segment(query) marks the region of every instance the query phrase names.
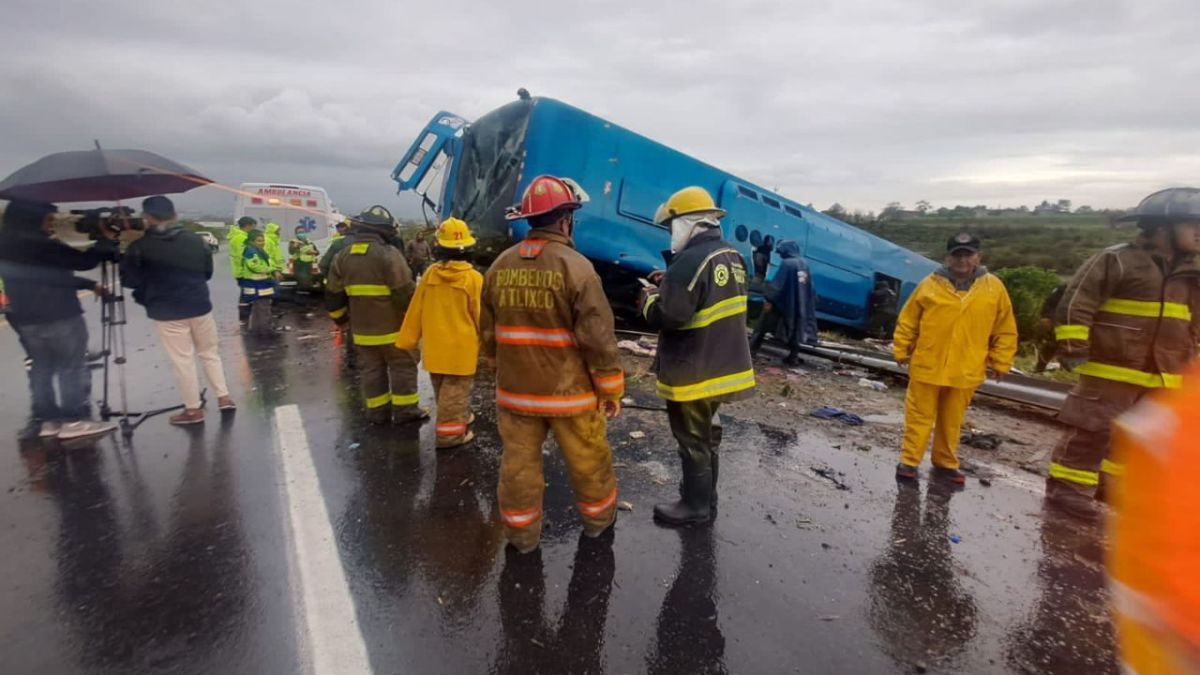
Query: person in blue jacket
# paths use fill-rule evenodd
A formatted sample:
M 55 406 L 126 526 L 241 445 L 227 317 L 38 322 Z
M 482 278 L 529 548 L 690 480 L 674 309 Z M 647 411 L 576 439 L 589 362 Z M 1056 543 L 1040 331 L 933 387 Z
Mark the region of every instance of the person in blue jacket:
M 764 292 L 765 302 L 762 315 L 751 340 L 751 351 L 756 354 L 769 332 L 789 347 L 789 353 L 783 364 L 791 366 L 799 364 L 798 353 L 801 345 L 817 346 L 818 342 L 818 329 L 816 315 L 816 295 L 808 266 L 801 256 L 798 244 L 791 240 L 782 240 L 775 249 L 781 259 L 779 267 Z

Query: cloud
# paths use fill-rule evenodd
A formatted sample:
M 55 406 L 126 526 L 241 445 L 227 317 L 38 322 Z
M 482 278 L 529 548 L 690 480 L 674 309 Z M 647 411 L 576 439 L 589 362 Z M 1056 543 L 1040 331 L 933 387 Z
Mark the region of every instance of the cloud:
M 887 202 L 1019 204 L 1063 197 L 1095 206 L 1127 206 L 1157 187 L 1197 182 L 1200 55 L 1190 46 L 1200 7 L 1187 0 L 1006 0 L 993 2 L 824 0 L 799 6 L 767 2 L 620 2 L 554 7 L 525 0 L 509 3 L 463 2 L 453 8 L 367 1 L 308 7 L 272 0 L 246 4 L 218 0 L 205 4 L 14 0 L 5 17 L 21 36 L 0 47 L 0 121 L 7 139 L 0 152 L 3 175 L 48 152 L 88 146 L 94 137 L 108 145 L 149 148 L 193 166 L 225 184 L 267 180 L 323 184 L 345 209 L 379 202 L 411 213 L 413 201 L 396 198 L 388 173 L 427 120 L 442 108 L 474 118 L 511 100 L 517 87 L 558 98 L 807 203 L 877 210 Z M 203 189 L 181 199 L 181 206 L 226 208 L 227 196 Z

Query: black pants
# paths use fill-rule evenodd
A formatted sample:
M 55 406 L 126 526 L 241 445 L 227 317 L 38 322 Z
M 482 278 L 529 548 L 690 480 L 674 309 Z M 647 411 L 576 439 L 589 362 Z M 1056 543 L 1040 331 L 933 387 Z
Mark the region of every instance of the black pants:
M 710 399 L 702 399 L 697 401 L 683 402 L 666 401 L 666 404 L 671 431 L 679 446 L 679 453 L 686 469 L 690 465 L 700 468 L 711 468 L 714 462 L 720 440 L 711 422 L 720 404 Z

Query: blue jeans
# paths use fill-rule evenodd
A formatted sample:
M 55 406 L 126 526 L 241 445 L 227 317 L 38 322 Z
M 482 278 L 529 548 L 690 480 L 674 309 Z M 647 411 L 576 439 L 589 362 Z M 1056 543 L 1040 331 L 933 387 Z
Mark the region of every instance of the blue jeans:
M 88 335 L 85 320 L 81 316 L 45 323 L 23 324 L 20 329 L 22 340 L 33 363 L 29 378 L 32 398 L 33 416 L 40 420 L 74 420 L 90 418 L 91 374 L 86 362 Z M 54 385 L 56 377 L 58 384 L 57 400 Z

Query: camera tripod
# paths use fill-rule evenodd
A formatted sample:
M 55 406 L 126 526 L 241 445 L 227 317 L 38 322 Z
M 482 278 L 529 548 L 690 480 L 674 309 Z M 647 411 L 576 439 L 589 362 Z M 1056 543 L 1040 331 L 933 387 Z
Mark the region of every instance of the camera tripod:
M 100 415 L 105 421 L 117 416 L 123 438 L 131 438 L 135 430 L 146 420 L 159 415 L 183 409 L 184 404 L 145 411 L 129 411 L 128 406 L 125 367 L 127 362 L 124 327 L 127 323 L 122 284 L 114 262 L 106 261 L 101 264 L 101 286 L 105 291 L 101 298 L 101 355 L 103 359 L 103 398 L 98 402 Z M 110 361 L 116 365 L 121 407 L 119 411 L 113 410 L 110 404 Z M 200 390 L 201 406 L 205 401 L 205 390 Z

